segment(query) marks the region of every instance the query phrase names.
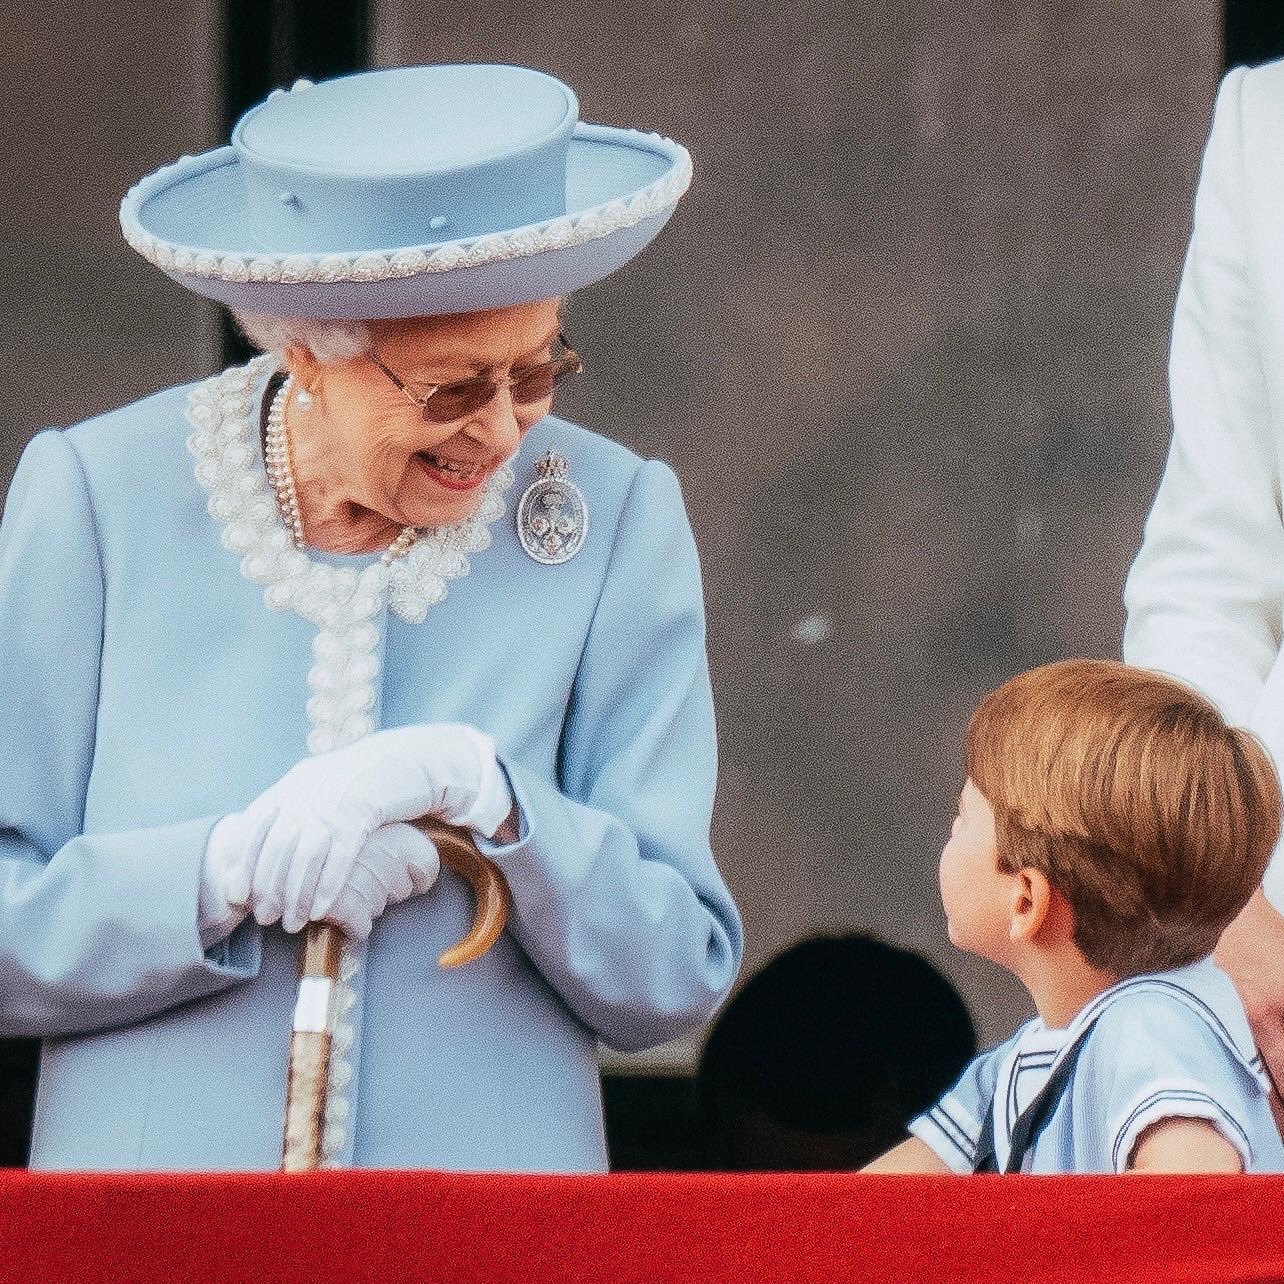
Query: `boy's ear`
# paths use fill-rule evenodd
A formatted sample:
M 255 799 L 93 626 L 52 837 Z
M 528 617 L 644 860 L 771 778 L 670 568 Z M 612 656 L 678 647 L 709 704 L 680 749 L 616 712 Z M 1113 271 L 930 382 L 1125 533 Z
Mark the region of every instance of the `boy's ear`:
M 1023 868 L 1014 875 L 1011 905 L 1009 936 L 1013 942 L 1030 942 L 1037 936 L 1047 919 L 1052 903 L 1053 894 L 1051 884 L 1041 871 L 1031 868 Z

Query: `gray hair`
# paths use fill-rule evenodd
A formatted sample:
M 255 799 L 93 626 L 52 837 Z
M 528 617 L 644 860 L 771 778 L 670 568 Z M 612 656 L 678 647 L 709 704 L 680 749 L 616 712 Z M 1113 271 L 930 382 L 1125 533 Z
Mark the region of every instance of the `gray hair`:
M 374 348 L 374 335 L 370 324 L 360 320 L 290 317 L 264 313 L 241 312 L 233 310 L 233 315 L 239 327 L 247 339 L 262 351 L 282 353 L 289 347 L 300 347 L 310 352 L 322 364 L 339 363 L 368 353 Z

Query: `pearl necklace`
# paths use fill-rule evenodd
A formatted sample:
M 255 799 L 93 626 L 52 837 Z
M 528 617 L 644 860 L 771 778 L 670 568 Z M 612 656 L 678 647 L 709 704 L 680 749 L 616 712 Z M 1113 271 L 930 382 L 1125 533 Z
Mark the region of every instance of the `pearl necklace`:
M 268 413 L 265 447 L 265 461 L 268 478 L 279 510 L 288 527 L 294 546 L 300 550 L 306 546 L 293 470 L 291 449 L 285 422 L 285 408 L 293 387 L 293 376 L 287 376 L 271 402 Z M 406 525 L 381 556 L 382 564 L 389 565 L 406 554 L 419 535 L 418 528 Z

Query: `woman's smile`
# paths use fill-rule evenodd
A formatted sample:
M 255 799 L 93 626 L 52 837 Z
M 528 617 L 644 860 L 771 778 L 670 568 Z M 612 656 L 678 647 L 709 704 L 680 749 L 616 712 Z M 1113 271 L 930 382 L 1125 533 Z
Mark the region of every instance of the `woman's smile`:
M 455 460 L 436 452 L 418 452 L 412 457 L 432 482 L 453 491 L 466 491 L 473 490 L 484 482 L 492 470 L 483 464 L 469 461 Z

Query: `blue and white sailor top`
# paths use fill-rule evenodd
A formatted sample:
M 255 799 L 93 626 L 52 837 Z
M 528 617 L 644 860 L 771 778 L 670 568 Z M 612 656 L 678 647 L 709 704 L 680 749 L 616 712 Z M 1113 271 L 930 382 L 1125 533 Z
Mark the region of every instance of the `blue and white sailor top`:
M 986 1113 L 991 1112 L 995 1161 L 1000 1172 L 1009 1166 L 1014 1126 L 1063 1063 L 1074 1056 L 1070 1077 L 1023 1155 L 1019 1171 L 1037 1173 L 1122 1173 L 1128 1168 L 1141 1133 L 1168 1116 L 1207 1119 L 1239 1151 L 1245 1172 L 1284 1172 L 1284 1145 L 1274 1124 L 1268 1098 L 1269 1085 L 1239 997 L 1228 977 L 1208 960 L 1180 969 L 1129 978 L 1094 998 L 1065 1029 L 1050 1029 L 1038 1017 L 1024 1024 L 1011 1039 L 977 1057 L 939 1102 L 909 1125 L 911 1133 L 921 1139 L 956 1173 L 974 1172 Z

